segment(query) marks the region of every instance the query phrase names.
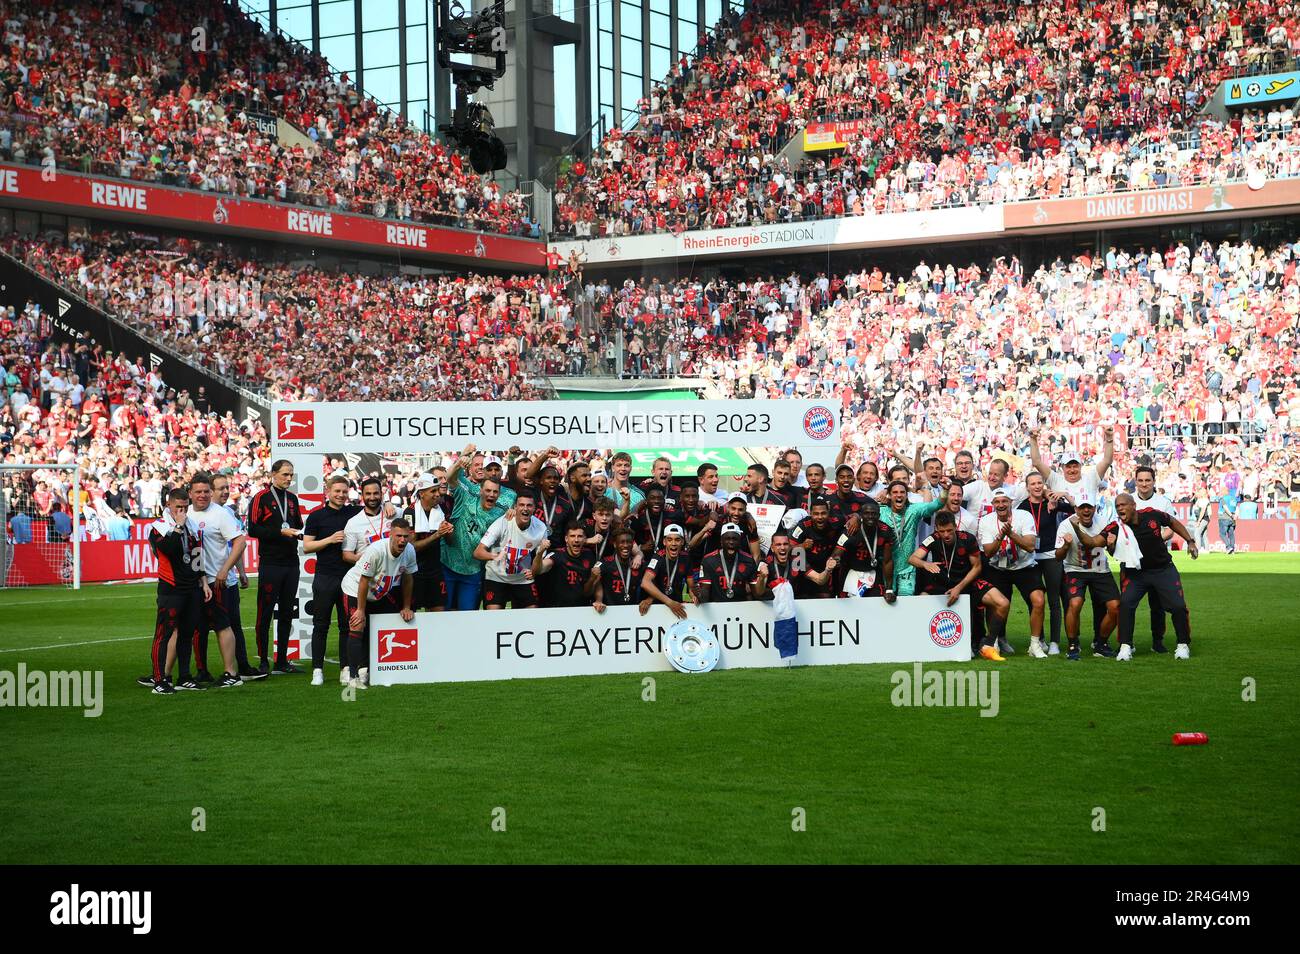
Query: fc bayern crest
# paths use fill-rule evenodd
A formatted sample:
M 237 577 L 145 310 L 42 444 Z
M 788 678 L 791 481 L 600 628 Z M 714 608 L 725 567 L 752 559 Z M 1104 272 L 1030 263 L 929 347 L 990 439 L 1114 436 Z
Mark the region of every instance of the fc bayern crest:
M 808 410 L 804 417 L 803 424 L 806 434 L 814 440 L 825 440 L 834 432 L 835 420 L 832 410 L 824 406 L 816 406 Z
M 932 618 L 929 625 L 929 634 L 932 641 L 940 647 L 946 648 L 956 645 L 961 639 L 963 635 L 963 624 L 959 615 L 951 610 L 944 610 L 935 614 Z

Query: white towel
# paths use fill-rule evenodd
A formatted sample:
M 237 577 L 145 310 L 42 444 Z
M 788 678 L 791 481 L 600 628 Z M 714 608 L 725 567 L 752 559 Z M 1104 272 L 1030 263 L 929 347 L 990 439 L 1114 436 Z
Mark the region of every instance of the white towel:
M 441 506 L 435 506 L 430 512 L 426 513 L 422 505 L 417 501 L 412 508 L 414 517 L 414 532 L 419 533 L 431 533 L 437 531 L 445 519 Z
M 1141 551 L 1133 531 L 1124 521 L 1119 521 L 1117 539 L 1114 555 L 1120 562 L 1122 566 L 1133 569 L 1141 568 Z

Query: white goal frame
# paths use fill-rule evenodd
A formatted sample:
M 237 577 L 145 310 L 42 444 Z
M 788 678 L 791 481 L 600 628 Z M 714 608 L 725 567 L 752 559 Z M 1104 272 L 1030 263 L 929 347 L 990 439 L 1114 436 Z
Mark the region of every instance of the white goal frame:
M 0 464 L 0 479 L 12 472 L 30 472 L 46 470 L 70 471 L 72 475 L 71 490 L 71 521 L 72 575 L 71 588 L 78 591 L 81 587 L 81 541 L 82 537 L 80 491 L 80 465 L 75 463 Z M 5 582 L 9 566 L 7 537 L 0 536 L 0 590 L 7 589 Z M 4 529 L 8 520 L 7 504 L 0 493 L 0 516 L 3 520 L 0 529 Z

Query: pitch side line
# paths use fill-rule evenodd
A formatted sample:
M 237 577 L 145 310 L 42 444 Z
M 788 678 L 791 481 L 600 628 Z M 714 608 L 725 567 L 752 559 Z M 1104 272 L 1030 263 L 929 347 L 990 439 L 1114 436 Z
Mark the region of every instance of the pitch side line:
M 0 653 L 10 653 L 67 648 L 90 645 L 113 643 L 125 641 L 143 641 L 152 639 L 152 636 L 127 637 L 49 645 L 41 646 L 0 649 Z

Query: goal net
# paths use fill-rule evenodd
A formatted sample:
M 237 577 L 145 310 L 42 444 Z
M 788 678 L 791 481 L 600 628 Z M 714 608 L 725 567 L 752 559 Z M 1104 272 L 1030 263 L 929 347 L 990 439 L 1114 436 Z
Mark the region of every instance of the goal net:
M 4 530 L 0 543 L 0 588 L 58 585 L 79 589 L 81 580 L 81 541 L 96 528 L 87 526 L 83 514 L 91 511 L 84 506 L 77 464 L 0 464 L 0 517 Z

